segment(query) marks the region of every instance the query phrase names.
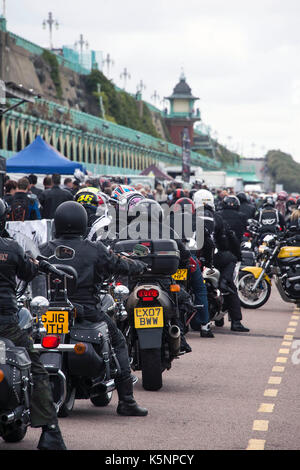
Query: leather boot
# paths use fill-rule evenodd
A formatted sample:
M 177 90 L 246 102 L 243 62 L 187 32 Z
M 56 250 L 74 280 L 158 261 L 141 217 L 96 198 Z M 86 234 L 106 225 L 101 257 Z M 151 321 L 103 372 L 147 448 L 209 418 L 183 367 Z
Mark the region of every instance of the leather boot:
M 67 449 L 63 440 L 59 426 L 55 424 L 51 425 L 47 425 L 42 427 L 42 432 L 37 448 L 40 450 L 67 450 Z
M 248 328 L 244 327 L 240 321 L 232 321 L 231 324 L 231 330 L 237 332 L 249 332 L 250 330 Z
M 148 410 L 139 406 L 134 399 L 133 394 L 133 383 L 131 377 L 130 377 L 116 384 L 119 400 L 117 411 L 118 414 L 124 416 L 145 416 L 148 414 Z

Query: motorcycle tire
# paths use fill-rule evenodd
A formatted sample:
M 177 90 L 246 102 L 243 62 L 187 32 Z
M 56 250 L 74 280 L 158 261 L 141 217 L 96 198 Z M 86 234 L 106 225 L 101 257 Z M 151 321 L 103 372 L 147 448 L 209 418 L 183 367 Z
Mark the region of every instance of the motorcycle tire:
M 237 284 L 237 289 L 240 302 L 242 307 L 246 309 L 256 309 L 262 307 L 268 300 L 271 294 L 271 286 L 264 278 L 261 282 L 263 286 L 264 294 L 260 299 L 260 300 L 252 302 L 251 301 L 247 301 L 246 297 L 241 295 L 241 291 L 240 286 L 241 281 L 246 281 L 244 280 L 248 278 L 253 284 L 256 280 L 251 272 L 241 272 L 238 279 Z
M 9 425 L 8 424 L 7 429 L 4 429 L 4 433 L 3 433 L 2 437 L 5 442 L 11 443 L 15 443 L 19 442 L 23 440 L 27 432 L 27 427 L 26 425 L 22 425 L 12 430 L 10 430 L 11 426 Z
M 93 397 L 91 397 L 90 400 L 94 406 L 99 407 L 106 407 L 111 401 L 113 394 L 113 392 L 106 392 Z
M 162 388 L 162 373 L 161 348 L 157 349 L 145 349 L 140 351 L 141 355 L 142 377 L 142 385 L 145 390 L 152 391 L 156 391 Z
M 223 327 L 225 322 L 224 318 L 223 318 L 219 320 L 215 320 L 215 325 L 218 327 Z
M 60 408 L 58 412 L 58 417 L 63 418 L 68 417 L 72 411 L 75 403 L 76 393 L 76 388 L 74 387 L 68 387 L 66 399 L 65 401 Z

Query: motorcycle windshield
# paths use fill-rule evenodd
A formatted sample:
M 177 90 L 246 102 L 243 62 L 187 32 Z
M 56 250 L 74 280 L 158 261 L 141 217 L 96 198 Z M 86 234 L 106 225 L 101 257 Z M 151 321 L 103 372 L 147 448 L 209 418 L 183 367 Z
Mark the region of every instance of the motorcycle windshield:
M 10 229 L 9 232 L 10 236 L 23 248 L 24 252 L 28 254 L 31 258 L 32 257 L 36 259 L 40 254 L 40 252 L 37 243 L 33 240 L 23 233 L 17 230 Z

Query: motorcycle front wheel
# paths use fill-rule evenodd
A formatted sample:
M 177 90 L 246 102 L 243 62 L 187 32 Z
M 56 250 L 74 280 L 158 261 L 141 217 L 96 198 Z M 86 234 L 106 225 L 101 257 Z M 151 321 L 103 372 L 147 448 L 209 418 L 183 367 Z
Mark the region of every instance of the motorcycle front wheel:
M 255 285 L 256 280 L 252 273 L 248 272 L 241 272 L 239 276 L 237 283 L 237 288 L 238 294 L 240 301 L 242 307 L 249 309 L 256 309 L 262 307 L 268 300 L 270 296 L 271 292 L 271 285 L 264 279 L 260 282 L 257 288 L 252 293 L 251 288 Z
M 157 349 L 144 349 L 140 351 L 141 356 L 142 372 L 142 385 L 145 390 L 152 391 L 156 391 L 162 388 L 162 372 L 161 349 L 155 348 Z

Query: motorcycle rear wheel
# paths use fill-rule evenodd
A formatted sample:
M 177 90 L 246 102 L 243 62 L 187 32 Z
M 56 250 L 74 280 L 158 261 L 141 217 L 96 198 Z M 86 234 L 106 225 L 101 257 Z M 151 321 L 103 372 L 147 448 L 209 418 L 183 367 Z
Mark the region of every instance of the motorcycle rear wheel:
M 24 439 L 25 436 L 27 432 L 27 427 L 28 426 L 24 425 L 19 426 L 21 427 L 15 428 L 11 431 L 10 432 L 9 427 L 8 425 L 7 431 L 3 433 L 2 437 L 5 442 L 11 443 L 15 443 L 19 442 Z
M 155 348 L 157 349 L 145 349 L 140 351 L 141 355 L 142 375 L 142 385 L 145 390 L 152 391 L 156 391 L 162 388 L 162 372 L 161 349 Z
M 262 307 L 268 300 L 270 296 L 271 292 L 271 286 L 264 278 L 261 282 L 255 293 L 250 293 L 250 288 L 255 284 L 256 280 L 252 273 L 248 272 L 243 272 L 239 274 L 239 278 L 237 282 L 237 287 L 238 295 L 240 300 L 241 306 L 247 309 L 256 309 Z M 244 289 L 245 294 L 244 294 L 242 289 Z

